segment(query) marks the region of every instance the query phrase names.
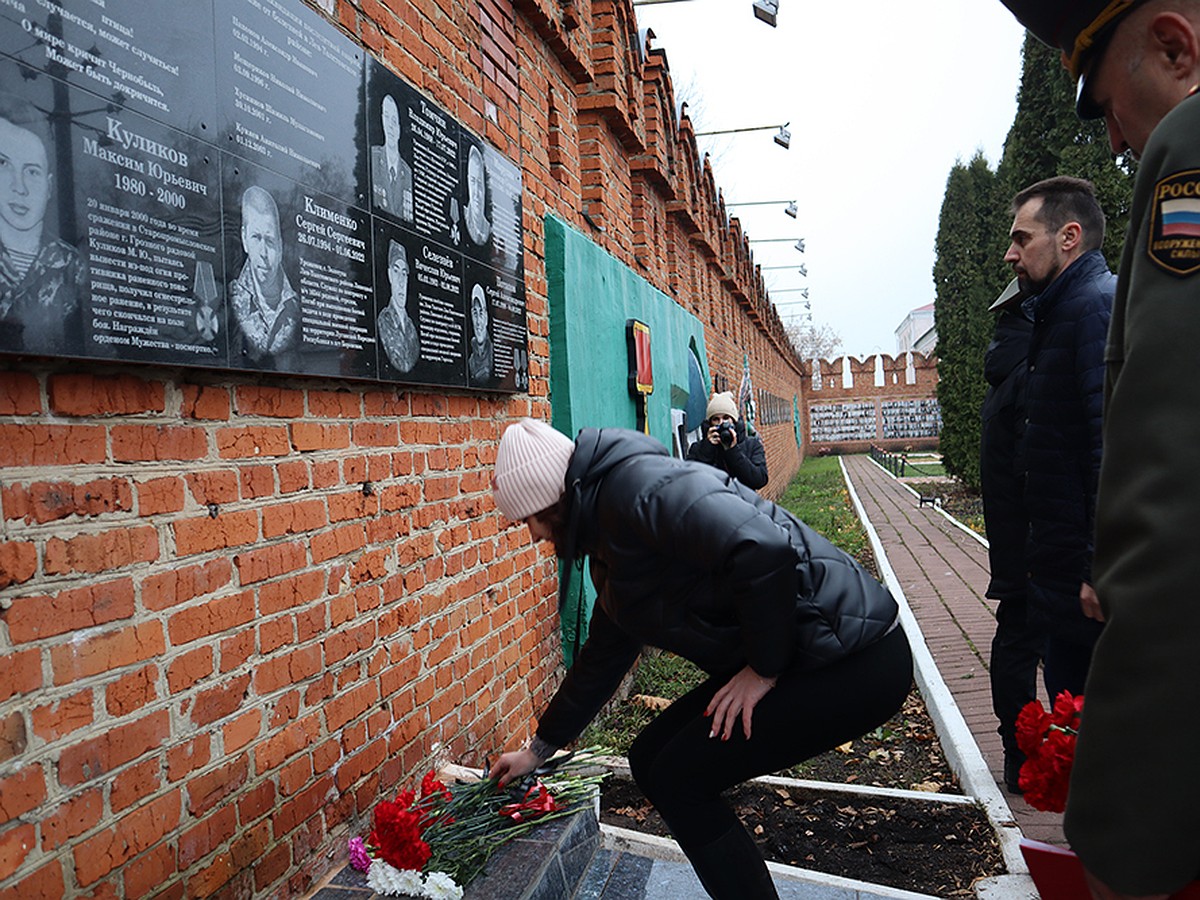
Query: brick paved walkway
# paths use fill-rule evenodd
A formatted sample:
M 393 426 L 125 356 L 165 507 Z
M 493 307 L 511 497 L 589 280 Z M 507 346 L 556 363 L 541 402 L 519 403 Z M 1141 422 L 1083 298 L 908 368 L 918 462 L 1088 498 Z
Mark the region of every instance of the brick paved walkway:
M 905 594 L 939 670 L 998 784 L 1002 776 L 1003 753 L 992 710 L 987 665 L 994 628 L 994 602 L 983 596 L 988 580 L 987 547 L 936 508 L 919 505 L 915 494 L 867 456 L 842 457 L 846 470 Z M 1021 798 L 1004 793 L 1023 834 L 1030 838 L 1064 845 L 1060 815 L 1033 810 Z

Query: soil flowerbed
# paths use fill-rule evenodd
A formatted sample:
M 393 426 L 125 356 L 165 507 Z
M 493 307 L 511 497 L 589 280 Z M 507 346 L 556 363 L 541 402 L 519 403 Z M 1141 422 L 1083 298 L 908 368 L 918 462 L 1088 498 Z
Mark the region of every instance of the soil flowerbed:
M 733 789 L 726 795 L 745 826 L 751 831 L 766 859 L 853 879 L 948 898 L 973 897 L 972 886 L 977 879 L 1005 872 L 999 845 L 983 811 L 973 805 L 875 796 L 838 794 L 750 783 Z M 669 837 L 665 824 L 631 780 L 611 776 L 601 789 L 602 823 Z
M 727 796 L 768 859 L 839 876 L 948 898 L 973 897 L 971 886 L 977 879 L 1006 872 L 997 840 L 984 811 L 972 804 L 937 802 L 936 794 L 961 794 L 919 694 L 914 690 L 899 713 L 873 732 L 779 775 L 814 781 L 930 792 L 929 801 L 877 795 L 855 795 L 752 783 L 731 790 Z M 601 791 L 601 822 L 666 837 L 665 825 L 634 783 L 626 778 L 610 777 Z

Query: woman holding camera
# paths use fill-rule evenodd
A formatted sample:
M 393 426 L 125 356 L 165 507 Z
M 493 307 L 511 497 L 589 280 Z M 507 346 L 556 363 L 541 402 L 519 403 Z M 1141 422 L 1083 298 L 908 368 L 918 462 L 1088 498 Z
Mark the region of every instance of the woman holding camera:
M 768 483 L 768 474 L 764 446 L 756 435 L 749 435 L 739 417 L 737 405 L 731 392 L 720 392 L 712 395 L 706 410 L 706 419 L 703 425 L 704 437 L 691 445 L 686 458 L 714 466 L 726 472 L 751 489 L 758 490 Z
M 597 596 L 587 639 L 539 721 L 535 736 L 526 748 L 502 754 L 490 771 L 503 782 L 523 776 L 577 737 L 615 691 L 645 645 L 661 648 L 692 661 L 710 677 L 673 703 L 642 731 L 629 750 L 630 769 L 641 789 L 662 815 L 710 896 L 723 900 L 777 900 L 776 892 L 762 856 L 721 792 L 755 776 L 782 770 L 872 730 L 898 711 L 911 685 L 911 655 L 890 592 L 852 559 L 795 517 L 724 473 L 674 458 L 650 435 L 623 429 L 584 429 L 574 442 L 545 423 L 527 418 L 507 427 L 496 454 L 492 496 L 506 518 L 526 523 L 534 540 L 550 540 L 566 566 L 587 555 Z

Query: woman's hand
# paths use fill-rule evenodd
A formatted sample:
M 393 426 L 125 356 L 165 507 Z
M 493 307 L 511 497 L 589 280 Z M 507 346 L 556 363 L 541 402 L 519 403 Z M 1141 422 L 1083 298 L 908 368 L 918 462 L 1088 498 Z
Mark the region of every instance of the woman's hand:
M 743 731 L 748 740 L 751 736 L 751 721 L 753 709 L 766 693 L 774 687 L 777 679 L 773 677 L 768 678 L 761 676 L 747 665 L 715 694 L 705 711 L 705 715 L 714 718 L 709 737 L 720 736 L 722 740 L 728 740 L 739 717 L 742 721 Z
M 491 768 L 489 773 L 490 777 L 499 779 L 499 785 L 503 787 L 512 780 L 517 779 L 533 771 L 541 764 L 542 760 L 529 749 L 525 748 L 521 750 L 508 752 L 501 755 Z

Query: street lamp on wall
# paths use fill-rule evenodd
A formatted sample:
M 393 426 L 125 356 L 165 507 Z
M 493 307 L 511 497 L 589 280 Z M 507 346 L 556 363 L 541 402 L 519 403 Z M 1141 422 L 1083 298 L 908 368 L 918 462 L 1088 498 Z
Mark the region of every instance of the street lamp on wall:
M 773 137 L 774 142 L 785 149 L 790 148 L 790 132 L 787 127 L 789 122 L 781 125 L 758 126 L 700 132 L 696 132 L 694 136 L 699 137 L 769 130 L 778 130 Z
M 796 201 L 769 200 L 767 201 L 754 201 L 730 203 L 725 204 L 727 209 L 740 206 L 774 205 L 786 202 L 787 204 L 784 210 L 785 214 L 794 219 L 798 217 L 798 207 Z
M 772 239 L 750 239 L 749 244 L 766 243 L 793 242 L 793 238 L 776 238 Z M 803 239 L 796 239 L 793 245 L 799 252 L 804 252 L 804 244 Z M 775 268 L 793 268 L 790 266 L 784 267 L 773 267 Z M 803 270 L 801 274 L 806 274 Z
M 771 26 L 776 28 L 776 20 L 778 9 L 778 0 L 754 0 L 752 5 L 755 17 Z M 678 2 L 688 2 L 688 0 L 633 0 L 631 5 L 635 7 Z
M 762 21 L 773 27 L 777 25 L 778 0 L 754 0 L 753 4 L 753 11 L 755 16 Z

